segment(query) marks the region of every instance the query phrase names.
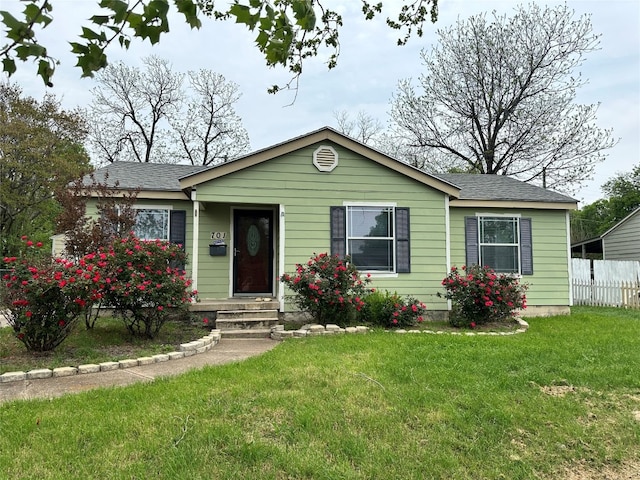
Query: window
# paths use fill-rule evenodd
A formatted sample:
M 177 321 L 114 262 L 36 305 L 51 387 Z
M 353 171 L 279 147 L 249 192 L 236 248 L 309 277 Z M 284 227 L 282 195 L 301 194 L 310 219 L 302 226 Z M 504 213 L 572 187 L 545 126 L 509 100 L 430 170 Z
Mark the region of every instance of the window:
M 360 271 L 386 273 L 395 273 L 410 272 L 409 231 L 409 209 L 391 206 L 369 205 L 337 207 L 331 207 L 331 236 L 332 254 L 336 254 L 341 256 L 348 255 Z
M 468 265 L 477 264 L 488 266 L 501 273 L 511 273 L 527 275 L 533 274 L 532 250 L 531 241 L 531 219 L 512 216 L 484 216 L 480 215 L 475 217 L 466 217 L 465 221 L 466 231 L 466 261 Z
M 360 271 L 367 271 L 394 272 L 394 242 L 393 207 L 386 207 L 348 206 L 347 211 L 347 253 Z
M 160 209 L 140 208 L 136 210 L 136 224 L 134 228 L 134 232 L 139 239 L 146 240 L 169 240 L 169 209 Z
M 479 222 L 480 231 L 479 241 L 480 265 L 489 266 L 497 271 L 507 273 L 519 273 L 519 248 L 518 219 L 511 217 L 480 217 Z

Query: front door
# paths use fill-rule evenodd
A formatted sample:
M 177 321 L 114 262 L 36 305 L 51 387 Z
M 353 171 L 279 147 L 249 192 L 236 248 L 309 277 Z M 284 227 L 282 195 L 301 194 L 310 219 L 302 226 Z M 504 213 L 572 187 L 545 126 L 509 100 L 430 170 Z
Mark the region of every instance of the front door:
M 234 210 L 234 235 L 233 264 L 234 268 L 233 277 L 233 294 L 257 294 L 272 295 L 274 274 L 273 265 L 273 212 L 266 210 Z

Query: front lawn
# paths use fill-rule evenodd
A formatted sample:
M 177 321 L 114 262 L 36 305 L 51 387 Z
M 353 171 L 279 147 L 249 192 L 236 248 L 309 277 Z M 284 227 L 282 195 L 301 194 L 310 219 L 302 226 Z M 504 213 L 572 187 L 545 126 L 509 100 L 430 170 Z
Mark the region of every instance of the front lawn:
M 615 309 L 575 308 L 573 316 L 531 319 L 528 333 L 510 336 L 399 335 L 385 332 L 288 340 L 261 357 L 131 387 L 94 391 L 52 400 L 14 402 L 0 405 L 0 474 L 1 478 L 82 479 L 162 478 L 167 479 L 555 479 L 633 479 L 640 469 L 640 312 Z
M 17 338 L 11 328 L 0 328 L 0 374 L 13 371 L 27 371 L 39 368 L 52 368 L 135 358 L 179 350 L 180 343 L 189 342 L 205 335 L 209 332 L 200 326 L 184 321 L 173 320 L 167 321 L 154 339 L 137 338 L 130 335 L 119 318 L 103 317 L 98 319 L 93 329 L 87 330 L 81 321 L 73 331 L 55 350 L 48 352 L 29 352 Z

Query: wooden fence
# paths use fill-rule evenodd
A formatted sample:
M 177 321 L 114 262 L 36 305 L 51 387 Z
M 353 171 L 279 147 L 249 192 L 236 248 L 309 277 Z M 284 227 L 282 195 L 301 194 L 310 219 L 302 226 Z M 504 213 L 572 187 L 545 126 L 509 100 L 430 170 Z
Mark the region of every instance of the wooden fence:
M 584 280 L 573 278 L 573 297 L 575 305 L 606 306 L 611 306 L 631 308 L 636 308 L 640 309 L 640 284 L 637 282 L 631 282 L 607 280 Z
M 572 258 L 572 273 L 573 301 L 575 305 L 608 306 L 635 308 L 640 308 L 640 261 L 595 260 Z

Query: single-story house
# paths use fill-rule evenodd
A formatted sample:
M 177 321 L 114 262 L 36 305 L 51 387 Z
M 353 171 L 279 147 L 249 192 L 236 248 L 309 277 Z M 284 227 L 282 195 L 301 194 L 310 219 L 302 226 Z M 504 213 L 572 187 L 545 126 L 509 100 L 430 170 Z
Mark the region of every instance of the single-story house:
M 451 266 L 480 263 L 520 277 L 529 285 L 527 314 L 567 313 L 572 301 L 570 274 L 569 211 L 576 208 L 577 200 L 505 176 L 460 174 L 429 174 L 386 155 L 332 129 L 326 127 L 212 167 L 116 162 L 94 172 L 99 182 L 108 171 L 108 182 L 118 182 L 120 190 L 139 189 L 137 235 L 149 239 L 161 238 L 184 244 L 189 256 L 188 270 L 202 300 L 271 297 L 281 313 L 292 309 L 278 276 L 293 271 L 296 263 L 307 262 L 313 253 L 349 254 L 361 273 L 371 273 L 372 287 L 414 297 L 426 303 L 430 312 L 447 312 L 448 301 L 436 295 Z
M 572 253 L 574 257 L 586 258 L 590 254 L 601 256 L 603 260 L 627 260 L 640 261 L 640 206 L 617 223 L 599 237 L 572 244 Z

